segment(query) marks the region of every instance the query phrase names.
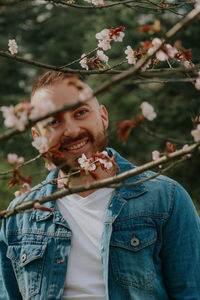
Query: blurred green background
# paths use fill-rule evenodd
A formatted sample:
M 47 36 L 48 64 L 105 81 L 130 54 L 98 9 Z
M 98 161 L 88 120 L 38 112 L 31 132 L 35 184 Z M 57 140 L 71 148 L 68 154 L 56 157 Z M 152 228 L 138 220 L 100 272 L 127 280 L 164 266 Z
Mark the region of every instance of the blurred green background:
M 95 34 L 105 28 L 125 26 L 125 37 L 122 43 L 114 43 L 112 49 L 105 53 L 110 57 L 110 64 L 114 65 L 125 59 L 124 51 L 129 44 L 135 49 L 139 49 L 140 42 L 148 40 L 156 36 L 162 37 L 163 33 L 150 35 L 139 32 L 139 25 L 152 24 L 156 18 L 162 22 L 162 31 L 165 32 L 182 17 L 179 14 L 185 14 L 192 9 L 192 4 L 183 5 L 174 10 L 177 14 L 166 10 L 159 11 L 155 6 L 151 8 L 122 6 L 115 6 L 111 8 L 90 10 L 73 8 L 54 4 L 46 1 L 24 1 L 21 3 L 10 6 L 0 6 L 0 50 L 8 51 L 8 39 L 16 39 L 19 49 L 19 55 L 26 58 L 30 58 L 41 62 L 58 66 L 64 65 L 80 57 L 83 52 L 87 53 L 97 46 Z M 178 140 L 177 148 L 181 148 L 184 144 L 194 142 L 190 133 L 193 128 L 192 120 L 200 113 L 200 94 L 191 83 L 182 82 L 156 83 L 146 83 L 134 84 L 129 80 L 99 96 L 99 101 L 106 105 L 110 115 L 109 138 L 109 146 L 114 148 L 136 165 L 140 165 L 151 160 L 151 154 L 153 150 L 165 151 L 166 141 Z M 31 86 L 37 76 L 45 71 L 44 69 L 0 57 L 1 82 L 0 87 L 0 106 L 19 103 L 25 98 L 30 99 Z M 198 175 L 200 164 L 199 157 L 196 156 L 189 160 L 168 171 L 167 175 L 180 182 L 188 191 L 192 197 L 197 208 L 200 208 L 200 188 Z M 116 121 L 128 120 L 140 112 L 139 106 L 144 101 L 148 101 L 153 105 L 158 116 L 153 122 L 145 121 L 144 125 L 154 132 L 160 134 L 161 138 L 147 132 L 141 127 L 135 128 L 131 133 L 125 145 L 117 139 L 117 132 Z M 31 134 L 28 132 L 0 143 L 0 172 L 5 171 L 11 167 L 7 162 L 7 154 L 14 152 L 28 160 L 39 153 L 31 146 Z M 199 35 L 199 20 L 196 20 L 176 36 L 170 44 L 180 39 L 183 47 L 192 49 L 194 64 L 198 64 L 200 60 L 199 48 L 200 44 Z M 0 210 L 6 208 L 12 199 L 15 188 L 9 189 L 8 182 L 11 177 L 10 175 L 0 175 Z M 39 182 L 46 176 L 47 172 L 44 168 L 43 158 L 22 169 L 23 173 L 31 175 L 33 179 L 32 185 Z M 95 89 L 112 76 L 110 75 L 87 75 L 83 78 Z M 5 131 L 2 116 L 0 116 L 1 125 L 0 134 Z M 155 68 L 168 67 L 166 61 Z M 125 63 L 119 68 L 126 69 L 130 66 Z M 80 68 L 78 62 L 72 68 Z M 87 5 L 87 3 L 80 0 L 80 4 Z M 173 5 L 175 1 L 168 1 Z M 181 5 L 182 1 L 177 1 Z

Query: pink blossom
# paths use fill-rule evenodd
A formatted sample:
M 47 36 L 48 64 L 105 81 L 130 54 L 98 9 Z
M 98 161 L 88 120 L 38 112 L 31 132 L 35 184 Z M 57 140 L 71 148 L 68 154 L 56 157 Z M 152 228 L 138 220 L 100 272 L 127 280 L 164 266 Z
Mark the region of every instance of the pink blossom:
M 113 167 L 113 163 L 108 155 L 107 151 L 103 151 L 99 153 L 97 153 L 96 157 L 95 155 L 95 160 L 99 162 L 100 164 L 104 166 L 105 169 L 111 169 Z
M 49 162 L 45 162 L 45 166 L 48 171 L 52 171 L 56 169 L 56 164 L 55 166 L 52 162 L 48 161 Z
M 15 197 L 19 197 L 23 194 L 27 192 L 30 192 L 31 190 L 31 188 L 29 184 L 28 183 L 24 183 L 21 188 L 20 190 L 15 191 L 15 194 L 14 192 Z
M 86 170 L 93 171 L 97 168 L 96 167 L 95 163 L 92 162 L 91 159 L 88 159 L 85 154 L 82 154 L 82 158 L 81 156 L 78 160 L 78 162 L 81 168 Z
M 111 49 L 110 40 L 99 40 L 98 43 L 98 47 L 104 49 L 102 50 L 106 51 L 110 49 Z
M 198 90 L 200 90 L 200 78 L 199 76 L 196 80 L 195 84 L 195 88 Z
M 163 50 L 158 50 L 155 55 L 156 55 L 156 58 L 161 61 L 165 61 L 169 58 L 173 58 L 177 52 L 177 49 L 173 47 L 169 44 L 164 44 L 162 47 Z M 149 54 L 151 55 L 154 51 L 154 47 L 157 47 L 161 45 L 162 43 L 161 39 L 157 38 L 154 38 L 152 41 L 152 43 L 153 47 L 149 48 L 148 53 Z
M 97 54 L 98 58 L 103 62 L 108 63 L 109 58 L 107 58 L 109 57 L 105 55 L 103 51 L 99 50 L 98 49 Z
M 154 161 L 159 159 L 161 154 L 159 151 L 155 150 L 152 152 L 152 158 Z
M 183 64 L 186 69 L 190 69 L 194 68 L 194 64 L 190 61 L 187 61 L 187 60 L 183 62 Z
M 97 5 L 103 5 L 104 3 L 104 1 L 102 0 L 92 0 L 92 4 Z
M 79 100 L 83 102 L 88 100 L 92 98 L 93 97 L 93 93 L 92 89 L 88 86 L 85 85 L 82 89 L 79 90 Z
M 111 49 L 110 41 L 111 41 L 110 37 L 110 33 L 109 29 L 103 29 L 102 31 L 96 34 L 96 38 L 98 41 L 98 47 L 101 48 L 105 51 L 109 50 L 110 49 Z
M 4 119 L 4 125 L 8 128 L 16 127 L 19 131 L 24 131 L 27 123 L 28 118 L 27 116 L 27 112 L 22 112 L 16 116 L 15 111 L 15 107 L 13 106 L 5 107 L 7 106 L 2 106 L 0 110 L 2 111 Z
M 190 145 L 186 144 L 182 147 L 182 150 L 186 150 L 189 146 Z M 191 157 L 191 154 L 189 153 L 183 156 L 190 157 Z
M 14 164 L 22 165 L 24 162 L 24 157 L 18 157 L 17 154 L 13 153 L 8 153 L 7 158 L 9 163 L 13 165 Z
M 16 39 L 10 40 L 9 38 L 8 47 L 9 45 L 9 50 L 12 55 L 14 55 L 18 53 L 18 46 L 15 40 Z
M 146 64 L 141 67 L 141 71 L 145 71 L 146 69 L 150 67 L 151 63 L 151 59 L 149 59 L 146 63 Z
M 54 111 L 56 108 L 55 104 L 49 99 L 48 100 L 42 101 L 41 100 L 38 104 L 37 102 L 37 107 L 35 107 L 33 106 L 31 111 L 29 115 L 29 119 L 33 120 L 34 119 L 39 118 L 37 117 L 42 117 L 49 113 Z M 42 90 L 41 93 L 43 93 Z
M 195 129 L 191 131 L 191 135 L 193 136 L 195 142 L 199 142 L 200 140 L 200 124 L 198 124 L 196 128 L 197 129 Z
M 132 65 L 136 64 L 136 58 L 134 54 L 134 51 L 131 46 L 127 46 L 126 50 L 125 51 L 126 56 L 127 54 L 126 58 L 128 62 L 128 64 L 134 64 Z
M 41 153 L 45 153 L 47 152 L 49 147 L 48 148 L 47 138 L 43 137 L 35 137 L 35 139 L 32 143 L 33 146 Z
M 8 152 L 7 159 L 10 165 L 11 164 L 12 165 L 17 163 L 18 159 L 18 158 L 17 154 L 13 153 L 9 153 Z
M 152 105 L 145 101 L 140 105 L 140 107 L 142 111 L 143 116 L 150 121 L 151 121 L 156 118 L 157 114 L 154 111 L 154 109 Z
M 28 192 L 32 189 L 31 188 L 29 184 L 25 182 L 26 183 L 23 183 L 21 191 L 22 191 L 22 193 Z
M 18 165 L 22 165 L 24 162 L 24 157 L 19 157 L 17 161 L 17 163 Z
M 118 35 L 114 34 L 112 37 L 112 39 L 116 42 L 122 42 L 123 39 L 125 35 L 125 33 L 121 31 L 120 33 L 119 31 Z
M 81 67 L 87 70 L 88 70 L 88 68 L 87 61 L 88 61 L 85 53 L 84 52 L 81 56 L 82 59 L 81 59 L 79 63 L 80 63 Z

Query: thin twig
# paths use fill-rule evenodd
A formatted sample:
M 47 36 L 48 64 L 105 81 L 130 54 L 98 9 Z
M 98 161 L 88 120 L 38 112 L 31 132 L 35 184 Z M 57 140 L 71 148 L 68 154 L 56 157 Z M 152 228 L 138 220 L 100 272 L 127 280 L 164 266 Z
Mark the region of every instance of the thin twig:
M 27 161 L 22 164 L 17 166 L 17 167 L 14 168 L 17 169 L 18 169 L 27 165 L 35 161 L 41 157 L 43 155 L 41 154 L 40 154 L 35 157 Z M 2 172 L 0 172 L 0 175 L 6 175 L 10 173 L 13 173 L 13 169 L 9 169 L 9 170 Z

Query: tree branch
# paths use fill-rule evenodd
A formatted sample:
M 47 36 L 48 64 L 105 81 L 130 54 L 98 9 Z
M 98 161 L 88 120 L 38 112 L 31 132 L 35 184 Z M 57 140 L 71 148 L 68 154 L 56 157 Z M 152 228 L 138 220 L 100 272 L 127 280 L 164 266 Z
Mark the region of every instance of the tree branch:
M 172 38 L 182 29 L 186 26 L 199 15 L 200 11 L 196 8 L 191 11 L 182 19 L 177 23 L 166 33 L 165 38 L 159 46 L 155 47 L 154 52 L 153 50 L 151 54 L 144 55 L 146 56 L 140 60 L 131 68 L 125 73 L 117 75 L 116 75 L 109 81 L 103 84 L 94 93 L 95 96 L 105 91 L 110 89 L 111 87 L 116 85 L 120 82 L 127 79 L 132 76 L 138 73 L 139 69 L 145 65 L 150 58 L 154 56 L 159 49 L 161 49 L 164 44 Z
M 4 210 L 0 212 L 0 219 L 7 218 L 13 215 L 23 212 L 28 209 L 32 209 L 35 203 L 43 204 L 47 202 L 54 201 L 59 198 L 75 193 L 78 193 L 87 190 L 91 190 L 103 187 L 108 187 L 113 184 L 122 182 L 127 179 L 131 177 L 135 176 L 147 170 L 150 170 L 158 166 L 174 160 L 187 154 L 197 151 L 199 146 L 200 146 L 200 142 L 199 142 L 187 147 L 186 149 L 182 149 L 174 152 L 168 155 L 166 155 L 155 161 L 148 162 L 141 166 L 127 171 L 118 175 L 108 178 L 91 183 L 89 188 L 87 189 L 82 185 L 77 186 L 72 188 L 68 188 L 61 191 L 57 191 L 49 196 L 43 197 L 36 199 L 27 201 L 19 204 L 12 208 L 8 210 Z

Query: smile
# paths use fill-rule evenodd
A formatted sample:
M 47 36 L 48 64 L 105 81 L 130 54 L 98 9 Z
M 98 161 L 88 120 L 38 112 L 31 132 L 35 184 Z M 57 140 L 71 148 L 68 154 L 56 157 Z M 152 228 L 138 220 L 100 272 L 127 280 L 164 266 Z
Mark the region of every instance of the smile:
M 89 141 L 88 140 L 84 140 L 86 141 L 82 141 L 81 143 L 74 144 L 76 145 L 69 146 L 66 148 L 64 149 L 69 150 L 76 150 L 81 148 L 85 145 L 87 145 L 85 144 Z

